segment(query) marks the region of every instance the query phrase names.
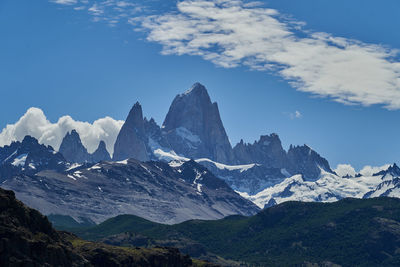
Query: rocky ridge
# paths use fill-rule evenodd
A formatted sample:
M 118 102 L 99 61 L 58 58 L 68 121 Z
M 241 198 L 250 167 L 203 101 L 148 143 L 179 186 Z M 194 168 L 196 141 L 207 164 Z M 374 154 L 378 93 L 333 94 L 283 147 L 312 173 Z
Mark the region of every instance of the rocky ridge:
M 103 162 L 95 164 L 74 165 L 63 171 L 45 170 L 32 174 L 22 173 L 6 180 L 2 183 L 2 187 L 14 191 L 20 200 L 47 215 L 52 214 L 69 215 L 80 222 L 83 217 L 98 223 L 118 214 L 133 214 L 156 222 L 167 223 L 174 223 L 192 219 L 216 219 L 235 214 L 250 215 L 256 213 L 259 209 L 251 202 L 243 198 L 235 192 L 223 181 L 215 176 L 201 165 L 193 161 L 189 161 L 179 165 L 172 166 L 162 162 L 145 162 L 132 159 L 116 162 Z

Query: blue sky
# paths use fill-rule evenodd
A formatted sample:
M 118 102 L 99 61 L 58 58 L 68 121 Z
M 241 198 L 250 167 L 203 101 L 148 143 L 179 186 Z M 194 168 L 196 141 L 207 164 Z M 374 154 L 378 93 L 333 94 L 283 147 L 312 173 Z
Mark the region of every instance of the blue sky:
M 395 50 L 400 48 L 400 37 L 397 33 L 400 20 L 398 13 L 400 3 L 395 0 L 387 0 L 384 4 L 367 0 L 344 1 L 310 0 L 297 1 L 281 0 L 264 1 L 255 6 L 253 2 L 222 1 L 211 9 L 223 15 L 214 20 L 198 20 L 209 7 L 202 1 L 184 1 L 177 7 L 177 1 L 89 1 L 59 0 L 54 1 L 2 0 L 0 4 L 0 90 L 1 94 L 0 117 L 0 129 L 14 123 L 31 107 L 40 107 L 51 122 L 56 122 L 62 115 L 69 115 L 75 120 L 92 122 L 106 116 L 122 121 L 137 99 L 141 102 L 145 116 L 152 117 L 161 124 L 175 95 L 184 91 L 197 81 L 206 86 L 212 99 L 218 102 L 223 122 L 233 146 L 242 138 L 247 142 L 252 142 L 262 134 L 279 133 L 285 149 L 291 144 L 307 144 L 329 160 L 332 166 L 348 162 L 358 169 L 365 165 L 380 165 L 400 161 L 400 144 L 398 140 L 400 99 L 398 55 Z M 229 8 L 234 8 L 246 24 L 231 36 L 229 25 Z M 319 66 L 332 61 L 339 63 L 319 72 Z M 369 72 L 382 69 L 386 71 L 370 78 Z M 335 52 L 339 46 L 340 51 L 354 49 L 340 57 Z M 268 34 L 273 31 L 278 32 L 270 38 L 258 38 L 263 34 Z M 292 84 L 294 77 L 300 77 L 301 85 Z M 344 69 L 351 65 L 349 72 L 338 70 L 337 65 Z M 266 13 L 265 19 L 260 22 L 258 15 Z M 115 16 L 121 15 L 117 22 L 113 23 Z M 221 41 L 213 42 L 222 33 Z M 249 47 L 259 52 L 245 51 Z M 358 72 L 352 77 L 354 67 Z

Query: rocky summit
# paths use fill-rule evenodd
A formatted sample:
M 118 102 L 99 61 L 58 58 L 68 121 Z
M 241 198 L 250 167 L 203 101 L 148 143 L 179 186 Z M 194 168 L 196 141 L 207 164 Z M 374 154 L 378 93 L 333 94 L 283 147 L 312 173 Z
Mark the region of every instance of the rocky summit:
M 172 103 L 164 121 L 162 129 L 175 152 L 190 158 L 208 158 L 223 163 L 230 163 L 234 160 L 231 146 L 220 117 L 218 106 L 216 102 L 212 103 L 207 91 L 205 87 L 199 83 L 195 83 L 189 90 L 182 94 L 176 96 Z
M 112 160 L 106 148 L 105 142 L 101 140 L 98 147 L 94 153 L 92 154 L 89 153 L 82 143 L 80 136 L 76 130 L 71 130 L 73 131 L 67 133 L 63 139 L 59 151 L 69 163 L 75 163 L 96 162 L 110 160 Z
M 91 162 L 90 155 L 87 150 L 82 143 L 79 135 L 76 130 L 72 130 L 72 131 L 67 133 L 65 137 L 64 137 L 60 146 L 59 151 L 65 158 L 68 161 L 74 163 L 87 162 Z
M 37 139 L 27 135 L 21 142 L 17 141 L 12 143 L 8 146 L 0 147 L 0 181 L 3 181 L 16 175 L 23 173 L 28 174 L 32 174 L 45 169 L 56 170 L 60 171 L 65 169 L 68 165 L 65 159 L 61 153 L 54 151 L 53 147 L 39 144 Z
M 146 147 L 147 141 L 148 143 L 148 138 L 145 133 L 144 122 L 143 118 L 142 107 L 138 101 L 132 108 L 129 113 L 127 118 L 120 131 L 114 146 L 114 151 L 113 160 L 123 160 L 129 158 L 134 158 L 143 161 L 149 160 L 149 156 Z
M 102 139 L 99 143 L 98 147 L 91 155 L 91 160 L 92 162 L 109 161 L 111 160 L 110 154 L 107 151 L 105 142 Z

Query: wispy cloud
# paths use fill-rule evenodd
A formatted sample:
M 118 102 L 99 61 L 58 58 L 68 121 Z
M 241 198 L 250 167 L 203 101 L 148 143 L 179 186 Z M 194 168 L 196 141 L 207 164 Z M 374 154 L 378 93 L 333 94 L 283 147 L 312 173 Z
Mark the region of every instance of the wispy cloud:
M 49 0 L 52 2 L 59 4 L 66 5 L 70 5 L 75 4 L 79 1 L 75 0 Z
M 303 114 L 299 111 L 297 110 L 293 112 L 283 112 L 282 114 L 287 117 L 291 119 L 291 120 L 298 119 L 302 118 L 303 116 Z
M 356 40 L 334 36 L 328 33 L 305 30 L 305 22 L 297 21 L 274 9 L 266 8 L 263 3 L 256 1 L 226 0 L 188 0 L 178 1 L 174 12 L 148 16 L 145 6 L 126 0 L 50 0 L 58 4 L 71 5 L 77 10 L 84 10 L 93 16 L 93 21 L 104 21 L 113 26 L 122 21 L 132 25 L 137 30 L 144 30 L 148 40 L 162 44 L 162 55 L 190 55 L 199 56 L 221 67 L 228 68 L 246 66 L 253 70 L 268 71 L 284 78 L 296 89 L 316 96 L 327 97 L 344 104 L 360 104 L 366 106 L 378 104 L 388 109 L 400 109 L 400 64 L 397 51 L 381 45 L 369 44 Z
M 293 119 L 298 119 L 302 118 L 303 114 L 302 116 L 301 112 L 296 110 L 294 113 L 290 113 L 290 118 Z
M 162 54 L 189 55 L 197 55 L 222 67 L 229 68 L 245 65 L 254 70 L 270 71 L 279 75 L 288 81 L 296 89 L 319 96 L 331 98 L 336 101 L 347 104 L 359 104 L 367 106 L 375 104 L 380 104 L 389 109 L 400 109 L 400 64 L 397 60 L 397 51 L 389 49 L 380 45 L 368 44 L 355 40 L 333 36 L 327 33 L 319 32 L 311 32 L 304 30 L 304 23 L 287 19 L 276 10 L 260 7 L 258 2 L 245 3 L 238 0 L 233 1 L 223 0 L 185 0 L 177 3 L 177 12 L 152 16 L 146 18 L 142 25 L 148 32 L 148 40 L 160 43 L 163 47 Z
M 109 25 L 114 26 L 119 23 L 123 21 L 129 24 L 129 20 L 136 16 L 146 8 L 144 6 L 130 1 L 114 0 L 54 0 L 50 0 L 50 2 L 67 6 L 67 5 L 72 6 L 74 10 L 81 11 L 85 11 L 93 16 L 93 21 L 103 21 L 108 23 Z

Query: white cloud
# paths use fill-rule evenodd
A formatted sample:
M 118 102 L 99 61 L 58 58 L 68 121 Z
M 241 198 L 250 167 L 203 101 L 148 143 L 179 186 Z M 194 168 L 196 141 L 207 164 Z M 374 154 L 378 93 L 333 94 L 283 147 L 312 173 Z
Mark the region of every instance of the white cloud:
M 374 174 L 379 172 L 383 170 L 387 170 L 390 166 L 390 164 L 386 164 L 382 166 L 365 166 L 361 169 L 359 173 L 365 176 L 372 176 Z
M 100 140 L 104 140 L 108 151 L 109 151 L 112 155 L 115 141 L 123 122 L 115 120 L 110 117 L 100 118 L 92 123 L 79 121 L 76 121 L 69 116 L 62 116 L 55 124 L 49 121 L 41 109 L 32 107 L 28 109 L 26 113 L 14 124 L 7 125 L 0 133 L 0 146 L 8 145 L 13 141 L 21 141 L 26 135 L 30 135 L 38 139 L 41 144 L 51 145 L 54 149 L 58 150 L 64 136 L 73 129 L 76 129 L 80 136 L 83 144 L 91 154 L 97 147 Z
M 335 170 L 334 168 L 334 170 L 338 175 L 338 176 L 342 177 L 348 175 L 353 176 L 353 178 L 356 174 L 356 172 L 354 168 L 349 164 L 338 164 Z
M 327 33 L 317 32 L 313 33 L 303 30 L 304 23 L 287 19 L 276 10 L 267 8 L 259 7 L 259 3 L 251 4 L 252 2 L 245 4 L 241 1 L 217 0 L 186 0 L 177 2 L 177 12 L 152 16 L 146 18 L 141 25 L 148 30 L 148 40 L 160 43 L 163 47 L 162 54 L 191 55 L 196 55 L 212 62 L 219 66 L 227 68 L 245 65 L 255 70 L 272 71 L 284 78 L 299 90 L 320 96 L 331 98 L 336 101 L 347 104 L 361 104 L 366 106 L 376 104 L 380 104 L 389 109 L 400 109 L 400 64 L 396 59 L 397 51 L 388 49 L 380 45 L 368 44 L 359 41 L 333 36 Z
M 94 15 L 97 16 L 102 15 L 104 12 L 103 8 L 97 4 L 96 3 L 92 5 L 88 10 L 90 12 Z
M 292 119 L 298 119 L 302 118 L 303 114 L 302 116 L 301 112 L 296 110 L 294 113 L 289 113 L 289 117 Z
M 81 10 L 87 10 L 88 13 L 93 16 L 93 21 L 97 22 L 102 21 L 107 23 L 111 26 L 114 26 L 122 20 L 125 20 L 127 24 L 129 20 L 137 15 L 137 13 L 141 12 L 145 9 L 143 5 L 128 1 L 110 0 L 79 0 L 79 4 L 77 0 L 48 0 L 51 2 L 64 5 L 74 5 L 73 9 L 78 11 Z
M 365 166 L 358 172 L 349 164 L 338 164 L 336 168 L 334 170 L 338 175 L 342 177 L 348 175 L 355 177 L 354 176 L 358 173 L 359 173 L 364 176 L 370 176 L 383 170 L 387 170 L 390 166 L 390 164 L 386 164 L 381 166 L 368 166 L 370 165 Z
M 57 4 L 68 5 L 76 4 L 77 2 L 77 0 L 51 0 L 51 2 L 53 2 Z

